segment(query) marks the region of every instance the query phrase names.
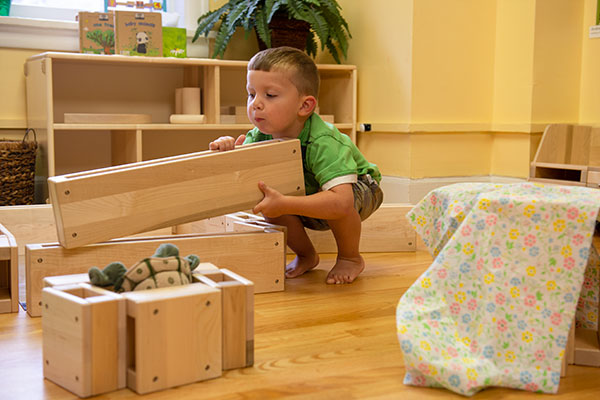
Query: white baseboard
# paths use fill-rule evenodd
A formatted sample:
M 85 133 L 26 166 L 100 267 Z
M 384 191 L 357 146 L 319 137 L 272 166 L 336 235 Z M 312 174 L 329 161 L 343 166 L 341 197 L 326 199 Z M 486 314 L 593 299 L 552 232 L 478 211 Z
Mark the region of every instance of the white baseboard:
M 499 176 L 480 176 L 458 177 L 442 177 L 434 178 L 414 179 L 399 177 L 383 176 L 381 186 L 384 193 L 384 203 L 404 203 L 415 204 L 428 194 L 430 191 L 440 187 L 456 183 L 476 182 L 479 183 L 514 183 L 527 181 L 525 178 L 519 178 Z

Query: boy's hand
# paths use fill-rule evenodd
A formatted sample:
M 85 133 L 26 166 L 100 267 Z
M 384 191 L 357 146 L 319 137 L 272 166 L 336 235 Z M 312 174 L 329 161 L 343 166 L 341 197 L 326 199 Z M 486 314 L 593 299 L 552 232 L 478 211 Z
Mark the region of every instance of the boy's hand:
M 264 193 L 264 197 L 252 210 L 254 214 L 262 213 L 264 217 L 271 218 L 275 218 L 280 216 L 286 213 L 283 207 L 283 200 L 285 196 L 276 190 L 271 188 L 267 186 L 264 182 L 260 181 L 258 184 L 259 189 Z
M 243 144 L 243 143 L 247 135 L 243 134 L 236 139 L 230 136 L 223 136 L 209 143 L 209 150 L 224 151 L 233 150 L 237 146 Z

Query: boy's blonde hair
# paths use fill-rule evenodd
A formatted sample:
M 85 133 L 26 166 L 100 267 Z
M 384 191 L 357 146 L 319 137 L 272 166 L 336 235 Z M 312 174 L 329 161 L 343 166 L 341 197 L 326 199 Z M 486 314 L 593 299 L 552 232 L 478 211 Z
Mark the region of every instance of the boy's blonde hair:
M 273 69 L 278 69 L 292 72 L 291 80 L 301 94 L 306 95 L 311 95 L 318 99 L 320 80 L 316 65 L 308 55 L 299 49 L 284 46 L 280 47 L 267 49 L 259 52 L 252 57 L 248 64 L 248 71 L 252 70 L 269 72 Z

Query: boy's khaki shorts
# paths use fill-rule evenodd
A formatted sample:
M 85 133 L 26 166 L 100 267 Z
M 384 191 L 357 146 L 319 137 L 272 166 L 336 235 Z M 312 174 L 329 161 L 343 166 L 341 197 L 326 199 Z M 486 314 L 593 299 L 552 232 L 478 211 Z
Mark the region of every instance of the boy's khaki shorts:
M 357 182 L 352 184 L 354 199 L 354 207 L 358 212 L 362 221 L 363 221 L 379 208 L 383 200 L 383 193 L 377 182 L 368 175 L 363 175 L 359 177 Z M 331 229 L 327 221 L 323 219 L 314 218 L 303 216 L 299 216 L 305 228 L 322 231 Z

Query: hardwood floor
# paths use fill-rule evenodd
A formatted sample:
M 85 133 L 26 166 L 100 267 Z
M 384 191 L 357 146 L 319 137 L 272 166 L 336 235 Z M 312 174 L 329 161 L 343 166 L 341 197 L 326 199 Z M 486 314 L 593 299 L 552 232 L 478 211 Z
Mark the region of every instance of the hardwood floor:
M 287 280 L 285 292 L 255 295 L 255 365 L 250 368 L 228 371 L 220 378 L 150 394 L 143 397 L 166 399 L 273 399 L 277 398 L 312 399 L 454 399 L 465 398 L 445 390 L 416 388 L 403 385 L 404 369 L 402 355 L 396 338 L 395 308 L 402 294 L 432 262 L 428 253 L 421 251 L 415 253 L 365 254 L 367 269 L 353 285 L 324 285 L 325 278 L 334 261 L 333 255 L 323 255 L 320 267 L 297 279 Z M 22 309 L 18 314 L 0 314 L 0 399 L 69 399 L 77 396 L 42 378 L 41 319 L 28 317 Z M 600 399 L 600 368 L 569 366 L 567 377 L 561 380 L 559 393 L 551 399 Z M 500 399 L 531 398 L 539 395 L 516 390 L 495 388 L 479 392 L 473 399 Z M 140 397 L 128 388 L 97 397 L 104 399 L 136 399 Z

